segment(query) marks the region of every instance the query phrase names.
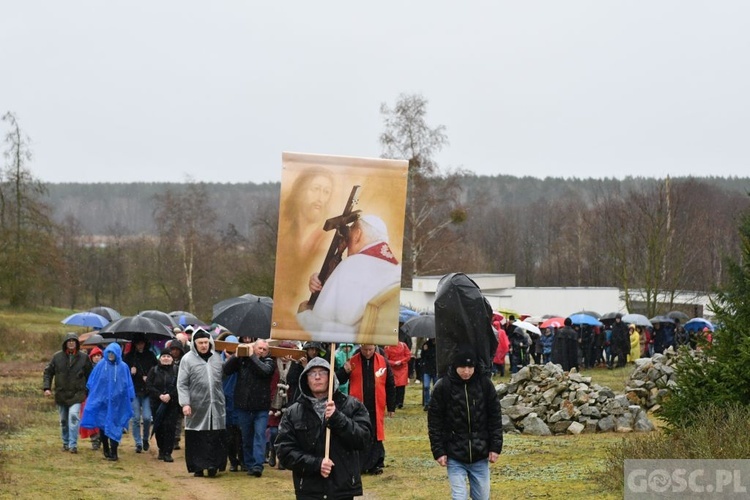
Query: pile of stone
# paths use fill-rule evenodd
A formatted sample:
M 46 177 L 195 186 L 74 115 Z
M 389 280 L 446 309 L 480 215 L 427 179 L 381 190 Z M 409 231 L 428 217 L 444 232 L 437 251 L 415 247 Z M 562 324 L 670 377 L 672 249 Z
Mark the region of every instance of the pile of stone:
M 661 403 L 666 395 L 677 386 L 674 367 L 678 355 L 671 347 L 662 354 L 655 354 L 650 358 L 642 358 L 635 361 L 636 367 L 626 382 L 625 393 L 630 402 L 641 406 L 655 413 L 661 409 Z
M 616 395 L 611 389 L 592 383 L 591 378 L 583 376 L 574 369 L 564 373 L 561 366 L 550 363 L 544 365 L 531 365 L 524 367 L 512 376 L 510 383 L 496 386 L 502 408 L 504 432 L 519 432 L 532 435 L 577 434 L 584 432 L 646 432 L 654 429 L 644 409 L 638 404 L 631 402 L 625 394 Z

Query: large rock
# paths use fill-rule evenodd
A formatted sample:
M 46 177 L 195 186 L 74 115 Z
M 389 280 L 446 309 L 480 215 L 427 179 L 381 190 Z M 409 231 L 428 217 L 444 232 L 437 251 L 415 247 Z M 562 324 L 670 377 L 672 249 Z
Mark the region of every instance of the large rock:
M 599 420 L 597 426 L 600 431 L 605 432 L 609 432 L 615 430 L 615 421 L 613 416 L 608 416 Z
M 552 433 L 549 428 L 540 417 L 533 413 L 524 418 L 521 424 L 523 428 L 522 434 L 536 435 L 540 435 L 544 436 L 553 434 Z
M 532 408 L 520 405 L 514 405 L 507 408 L 504 413 L 510 417 L 511 419 L 515 421 L 527 416 L 528 415 L 533 412 Z
M 568 433 L 576 435 L 580 434 L 585 429 L 585 425 L 581 423 L 577 422 L 573 422 L 568 426 L 567 431 Z

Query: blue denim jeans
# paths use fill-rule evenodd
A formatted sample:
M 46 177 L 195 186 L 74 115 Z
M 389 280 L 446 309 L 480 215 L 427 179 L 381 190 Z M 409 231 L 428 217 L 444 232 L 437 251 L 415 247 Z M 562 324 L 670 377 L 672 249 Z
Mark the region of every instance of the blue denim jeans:
M 148 442 L 150 435 L 150 428 L 152 420 L 152 416 L 149 395 L 140 396 L 136 395 L 132 402 L 133 416 L 131 420 L 132 422 L 132 432 L 134 441 L 136 446 L 142 446 L 144 438 Z M 141 418 L 143 421 L 143 436 L 141 433 Z
M 423 377 L 423 406 L 429 405 L 431 393 L 431 387 L 437 382 L 437 377 L 424 372 Z
M 263 470 L 265 460 L 266 444 L 266 430 L 268 418 L 268 410 L 254 411 L 235 409 L 242 438 L 242 447 L 245 467 L 249 470 Z
M 489 500 L 490 496 L 490 486 L 489 463 L 487 459 L 470 464 L 465 463 L 448 458 L 447 471 L 452 493 L 452 500 L 465 500 L 470 497 L 473 500 Z M 467 488 L 466 481 L 468 476 L 470 491 Z
M 62 441 L 64 446 L 66 446 L 70 449 L 77 448 L 78 435 L 80 420 L 80 402 L 69 406 L 61 405 L 57 405 L 60 420 Z

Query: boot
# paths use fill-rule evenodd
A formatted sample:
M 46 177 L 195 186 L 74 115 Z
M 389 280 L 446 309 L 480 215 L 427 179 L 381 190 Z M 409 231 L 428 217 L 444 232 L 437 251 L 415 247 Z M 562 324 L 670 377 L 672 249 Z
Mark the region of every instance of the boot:
M 110 445 L 111 451 L 110 458 L 109 456 L 108 460 L 113 461 L 118 461 L 118 454 L 117 450 L 118 450 L 119 443 L 112 441 Z
M 101 441 L 102 448 L 104 457 L 105 459 L 109 459 L 111 455 L 111 453 L 109 444 L 109 440 L 110 439 L 105 436 L 104 436 Z
M 268 460 L 268 463 L 270 467 L 275 467 L 277 462 L 275 448 L 271 447 Z

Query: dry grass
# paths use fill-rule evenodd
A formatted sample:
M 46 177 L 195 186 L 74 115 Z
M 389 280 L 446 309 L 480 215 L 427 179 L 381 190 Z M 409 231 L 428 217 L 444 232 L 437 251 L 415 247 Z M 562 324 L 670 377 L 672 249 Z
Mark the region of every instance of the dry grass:
M 225 473 L 214 479 L 194 478 L 186 472 L 181 450 L 175 453 L 175 463 L 167 464 L 157 460 L 155 446 L 147 453 L 135 455 L 131 436 L 125 435 L 121 448 L 121 460 L 116 463 L 107 462 L 84 441 L 80 442 L 78 456 L 61 452 L 57 414 L 53 401 L 42 397 L 41 382 L 44 364 L 59 345 L 66 328 L 56 326 L 68 311 L 47 311 L 40 313 L 47 321 L 37 321 L 31 315 L 15 320 L 12 314 L 0 311 L 0 322 L 14 324 L 12 336 L 22 335 L 40 349 L 28 349 L 28 344 L 22 343 L 17 351 L 3 354 L 5 361 L 0 363 L 0 480 L 0 498 L 37 498 L 47 496 L 87 499 L 100 498 L 233 498 L 272 494 L 277 499 L 294 498 L 289 472 L 267 468 L 261 480 L 243 474 Z M 531 437 L 506 434 L 504 449 L 499 461 L 491 467 L 492 498 L 618 498 L 620 494 L 604 488 L 597 478 L 604 470 L 607 448 L 624 437 L 616 434 L 586 434 L 577 436 Z M 426 430 L 426 415 L 421 406 L 421 385 L 410 385 L 407 390 L 405 408 L 386 423 L 386 467 L 384 475 L 363 477 L 366 499 L 429 499 L 450 497 L 446 471 L 431 458 Z M 617 390 L 628 374 L 624 370 L 592 370 L 594 381 Z M 8 332 L 0 328 L 0 346 L 7 346 Z

